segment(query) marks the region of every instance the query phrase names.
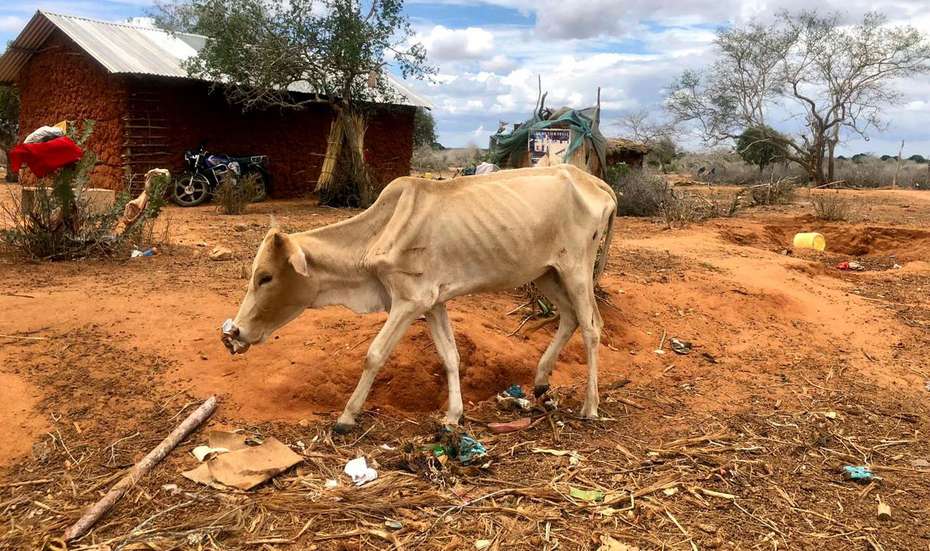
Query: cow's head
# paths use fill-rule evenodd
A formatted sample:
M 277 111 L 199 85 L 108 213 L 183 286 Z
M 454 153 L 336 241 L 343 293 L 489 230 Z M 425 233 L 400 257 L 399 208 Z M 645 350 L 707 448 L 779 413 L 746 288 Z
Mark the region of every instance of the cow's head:
M 252 345 L 263 341 L 275 330 L 297 317 L 311 302 L 315 294 L 313 278 L 309 274 L 306 255 L 292 237 L 272 227 L 263 240 L 255 257 L 246 295 L 241 303 L 236 318 L 223 324 L 222 341 L 232 354 L 243 353 Z

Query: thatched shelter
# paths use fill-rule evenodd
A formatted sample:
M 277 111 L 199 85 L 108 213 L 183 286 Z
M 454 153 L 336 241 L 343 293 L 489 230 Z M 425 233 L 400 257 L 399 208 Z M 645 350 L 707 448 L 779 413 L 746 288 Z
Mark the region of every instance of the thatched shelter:
M 621 138 L 610 138 L 607 140 L 606 155 L 606 160 L 607 166 L 612 166 L 620 163 L 624 163 L 632 168 L 641 169 L 643 166 L 645 156 L 649 153 L 650 149 L 648 145 Z

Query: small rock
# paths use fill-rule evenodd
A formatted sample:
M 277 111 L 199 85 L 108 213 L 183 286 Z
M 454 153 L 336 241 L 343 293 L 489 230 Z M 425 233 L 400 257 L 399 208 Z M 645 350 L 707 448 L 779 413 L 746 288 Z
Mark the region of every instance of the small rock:
M 180 492 L 180 490 L 177 484 L 165 484 L 160 488 L 165 492 L 174 495 Z
M 210 259 L 214 261 L 222 261 L 231 260 L 233 257 L 233 253 L 229 248 L 218 246 L 213 249 L 210 254 Z
M 208 246 L 209 245 L 205 242 L 202 241 L 195 244 L 198 247 L 204 248 Z
M 236 223 L 233 227 L 234 231 L 238 232 L 242 232 L 247 231 L 249 227 L 247 224 L 243 223 L 239 222 L 241 223 Z
M 674 352 L 681 355 L 685 355 L 689 354 L 692 350 L 692 345 L 690 342 L 681 340 L 676 338 L 672 338 L 669 342 L 671 347 Z
M 915 459 L 911 461 L 911 465 L 916 468 L 925 468 L 930 467 L 930 462 L 925 459 Z

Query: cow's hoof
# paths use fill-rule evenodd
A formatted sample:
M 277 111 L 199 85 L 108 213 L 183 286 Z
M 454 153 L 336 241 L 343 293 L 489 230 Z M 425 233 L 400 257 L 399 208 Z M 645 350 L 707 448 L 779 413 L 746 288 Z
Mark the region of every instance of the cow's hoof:
M 550 388 L 550 385 L 546 384 L 544 385 L 536 385 L 533 392 L 536 398 L 538 398 L 542 396 L 548 392 Z
M 355 427 L 355 424 L 339 423 L 338 422 L 332 427 L 332 432 L 336 434 L 343 435 L 347 434 L 353 431 Z
M 594 420 L 598 420 L 599 418 L 598 414 L 596 409 L 588 410 L 583 408 L 581 413 L 581 417 L 585 420 L 593 421 Z

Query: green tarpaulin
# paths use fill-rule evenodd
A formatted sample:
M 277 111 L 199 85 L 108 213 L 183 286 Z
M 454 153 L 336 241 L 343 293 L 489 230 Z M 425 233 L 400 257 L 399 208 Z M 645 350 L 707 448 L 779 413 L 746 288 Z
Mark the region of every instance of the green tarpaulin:
M 529 138 L 533 131 L 549 128 L 567 128 L 572 130 L 572 138 L 562 160 L 568 162 L 586 139 L 598 156 L 600 170 L 606 166 L 606 139 L 600 132 L 597 122 L 598 115 L 596 107 L 579 110 L 569 109 L 560 109 L 544 120 L 538 113 L 510 133 L 499 133 L 492 136 L 490 146 L 490 162 L 502 167 L 519 167 L 526 156 Z

